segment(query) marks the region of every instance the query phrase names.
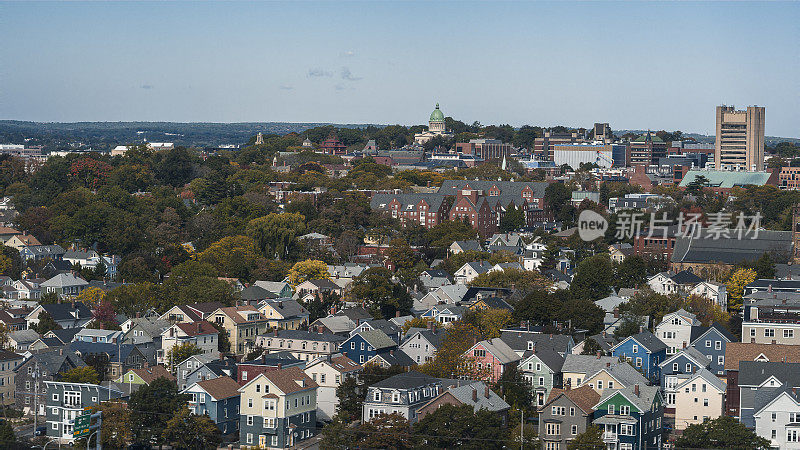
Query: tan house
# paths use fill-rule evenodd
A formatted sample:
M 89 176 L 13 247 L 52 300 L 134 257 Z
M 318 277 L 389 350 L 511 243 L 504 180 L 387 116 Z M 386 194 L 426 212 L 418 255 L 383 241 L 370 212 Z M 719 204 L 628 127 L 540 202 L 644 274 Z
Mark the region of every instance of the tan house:
M 685 381 L 679 383 L 676 388 L 675 395 L 675 430 L 684 430 L 690 425 L 699 424 L 708 419 L 716 419 L 723 414 L 725 407 L 725 399 L 726 383 L 706 369 L 701 369 L 688 377 Z
M 317 392 L 317 415 L 318 419 L 329 420 L 334 416 L 339 402 L 338 398 L 336 394 L 336 390 L 343 381 L 350 377 L 357 377 L 363 370 L 362 366 L 354 362 L 345 356 L 337 356 L 328 358 L 320 358 L 307 364 L 304 371 L 313 381 L 319 385 Z
M 255 345 L 255 341 L 257 336 L 266 332 L 267 328 L 267 319 L 254 306 L 246 305 L 247 306 L 229 307 L 225 307 L 219 308 L 208 316 L 209 321 L 222 327 L 227 333 L 231 346 L 231 351 L 241 355 L 251 350 Z
M 33 235 L 26 234 L 16 234 L 10 237 L 4 244 L 5 246 L 14 248 L 18 251 L 24 247 L 42 245 Z
M 570 354 L 566 354 L 564 363 L 562 366 L 563 382 L 564 386 L 568 385 L 572 388 L 576 388 L 584 384 L 584 380 L 610 364 L 611 366 L 620 364 L 619 358 L 610 356 Z
M 588 374 L 581 385 L 588 385 L 593 389 L 602 397 L 605 391 L 612 390 L 617 390 L 636 385 L 644 385 L 648 384 L 648 380 L 630 364 L 625 363 L 611 364 L 609 361 L 606 366 L 592 374 Z

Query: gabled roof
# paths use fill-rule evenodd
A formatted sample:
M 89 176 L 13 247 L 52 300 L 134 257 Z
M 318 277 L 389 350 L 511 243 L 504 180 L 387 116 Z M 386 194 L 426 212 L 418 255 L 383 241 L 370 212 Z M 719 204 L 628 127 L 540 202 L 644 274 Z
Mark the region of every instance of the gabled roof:
M 290 299 L 280 299 L 276 300 L 267 300 L 260 305 L 268 305 L 277 312 L 285 319 L 295 317 L 307 317 L 310 313 L 301 304 L 294 300 Z
M 284 329 L 264 335 L 265 338 L 273 337 L 274 338 L 283 339 L 304 340 L 326 342 L 341 343 L 347 339 L 340 335 L 329 333 L 320 333 L 312 331 L 296 330 L 282 330 Z
M 288 283 L 281 281 L 273 282 L 275 281 L 266 281 L 258 280 L 260 281 L 255 281 L 253 285 L 266 290 L 273 293 L 277 296 L 288 284 Z
M 244 300 L 248 300 L 257 301 L 267 299 L 277 298 L 277 295 L 274 293 L 254 284 L 246 288 L 240 292 L 240 298 Z
M 218 334 L 218 330 L 210 323 L 204 320 L 195 322 L 191 323 L 177 323 L 173 325 L 180 329 L 189 336 L 197 336 L 213 334 Z
M 628 301 L 629 300 L 615 295 L 609 295 L 609 296 L 595 301 L 595 304 L 606 312 L 613 312 L 614 309 L 619 307 L 619 305 Z
M 564 357 L 559 354 L 556 350 L 546 347 L 537 347 L 535 353 L 532 351 L 525 351 L 522 356 L 520 363 L 533 356 L 537 358 L 550 369 L 555 373 L 560 373 L 564 362 Z
M 346 373 L 360 371 L 364 367 L 356 363 L 349 358 L 343 355 L 339 356 L 332 357 L 329 361 L 325 359 L 320 359 L 307 365 L 307 368 L 314 365 L 318 362 L 327 364 L 335 370 L 341 373 Z
M 420 335 L 431 344 L 434 348 L 438 349 L 441 344 L 442 339 L 446 336 L 447 332 L 446 330 L 438 330 L 420 329 L 412 334 L 406 334 L 407 338 L 403 342 L 403 344 L 410 341 L 414 339 L 419 339 L 415 336 Z
M 619 358 L 610 356 L 581 355 L 571 354 L 567 354 L 565 357 L 565 361 L 562 367 L 562 372 L 567 373 L 582 373 L 587 374 L 594 373 L 605 367 L 609 362 L 611 365 L 620 364 Z
M 293 393 L 317 388 L 318 384 L 315 382 L 298 367 L 288 367 L 278 370 L 264 372 L 260 374 L 250 382 L 241 387 L 238 391 L 242 392 L 251 384 L 259 380 L 263 377 L 267 379 L 279 389 L 283 394 L 288 395 Z
M 800 386 L 800 363 L 770 362 L 746 361 L 739 362 L 739 371 L 738 382 L 739 386 L 759 386 L 766 380 L 773 377 L 780 381 L 787 386 L 795 387 Z
M 772 362 L 785 362 L 800 363 L 800 346 L 796 345 L 776 344 L 765 344 L 732 342 L 726 343 L 724 368 L 728 371 L 733 370 L 739 370 L 739 365 L 741 361 L 754 361 L 762 355 Z
M 227 376 L 219 376 L 221 377 L 206 380 L 194 383 L 210 395 L 213 399 L 218 401 L 229 398 L 240 396 L 239 390 L 240 386 L 235 380 Z M 191 388 L 190 386 L 187 390 Z
M 693 344 L 699 340 L 705 337 L 710 331 L 714 330 L 719 333 L 722 337 L 726 338 L 728 342 L 736 342 L 737 340 L 723 325 L 717 322 L 713 322 L 710 327 L 696 326 L 692 326 L 691 340 L 691 344 Z
M 458 247 L 463 251 L 481 251 L 483 250 L 479 242 L 474 240 L 468 241 L 455 241 L 450 245 L 452 246 L 454 245 Z
M 344 309 L 335 314 L 335 316 L 344 316 L 355 322 L 359 320 L 362 321 L 368 320 L 372 320 L 372 315 L 361 306 L 357 306 L 345 309 Z
M 468 352 L 479 346 L 483 347 L 486 351 L 490 353 L 503 364 L 509 364 L 520 360 L 520 356 L 515 353 L 513 349 L 506 344 L 501 338 L 490 339 L 481 341 L 474 345 Z
M 86 355 L 92 355 L 103 354 L 108 355 L 110 361 L 123 361 L 127 359 L 131 352 L 138 350 L 136 346 L 131 344 L 97 343 L 93 342 L 77 341 L 70 342 L 67 348 L 71 351 L 77 353 L 82 357 Z
M 388 366 L 409 367 L 416 365 L 415 361 L 400 349 L 387 352 L 379 353 L 372 357 L 368 362 L 369 363 L 379 360 L 384 361 Z
M 503 299 L 499 297 L 490 296 L 492 297 L 484 297 L 480 299 L 473 302 L 473 305 L 479 303 L 484 303 L 487 307 L 495 309 L 504 309 L 512 312 L 514 308 L 507 302 Z
M 175 377 L 167 370 L 163 366 L 157 365 L 143 368 L 131 369 L 127 372 L 133 372 L 143 380 L 148 385 L 158 378 L 165 378 L 171 381 L 176 381 Z M 125 382 L 124 378 L 122 381 Z
M 681 308 L 676 311 L 671 312 L 664 315 L 659 325 L 665 323 L 669 320 L 671 320 L 674 316 L 678 316 L 689 322 L 693 326 L 700 325 L 700 322 L 696 319 L 696 315 L 687 311 Z
M 727 264 L 737 264 L 743 261 L 749 262 L 757 260 L 765 253 L 769 253 L 780 262 L 786 262 L 786 255 L 791 254 L 791 231 L 773 231 L 759 230 L 757 239 L 745 238 L 741 239 L 720 237 L 719 239 L 679 237 L 676 238 L 671 261 L 675 263 L 712 263 L 717 262 Z
M 397 347 L 397 343 L 393 340 L 381 330 L 367 330 L 358 333 L 352 337 L 357 335 L 362 337 L 365 341 L 377 351 L 386 348 Z
M 427 403 L 423 408 L 437 399 L 448 394 L 452 395 L 457 401 L 463 405 L 469 405 L 473 407 L 474 412 L 484 409 L 491 412 L 507 411 L 511 406 L 506 402 L 492 390 L 488 388 L 488 398 L 486 394 L 488 386 L 482 382 L 479 381 L 474 383 L 454 386 L 450 386 L 438 396 Z M 476 400 L 473 400 L 473 392 L 477 392 Z
M 312 325 L 322 325 L 334 333 L 341 333 L 348 332 L 354 329 L 356 325 L 351 319 L 345 316 L 330 316 L 317 319 Z
M 648 381 L 642 374 L 629 364 L 624 363 L 622 364 L 614 364 L 600 369 L 596 372 L 589 374 L 588 372 L 584 380 L 587 380 L 593 377 L 602 371 L 604 371 L 624 386 L 630 386 L 636 384 L 644 385 L 649 383 Z
M 408 372 L 402 373 L 373 384 L 369 387 L 380 388 L 407 389 L 411 389 L 422 386 L 436 383 L 442 381 L 439 379 L 413 370 Z
M 781 387 L 783 388 L 769 389 L 762 389 L 756 392 L 756 395 L 754 405 L 754 416 L 758 416 L 780 397 L 786 396 L 794 402 L 796 406 L 800 406 L 800 397 L 797 393 L 796 390 L 788 387 Z
M 666 349 L 666 345 L 652 333 L 648 329 L 636 334 L 628 337 L 612 348 L 612 351 L 628 340 L 634 340 L 651 353 L 655 353 Z
M 605 390 L 603 395 L 599 401 L 594 406 L 594 410 L 613 396 L 620 395 L 627 399 L 632 404 L 641 411 L 647 411 L 649 410 L 657 395 L 659 395 L 660 387 L 656 386 L 639 385 L 639 395 L 635 395 L 635 386 L 626 386 L 625 388 L 617 390 Z
M 531 331 L 513 330 L 503 330 L 499 339 L 503 341 L 516 352 L 524 352 L 528 350 L 528 342 L 532 342 L 535 346 L 538 354 L 539 349 L 549 348 L 559 353 L 564 353 L 572 340 L 571 336 L 559 334 L 545 334 Z
M 71 367 L 83 367 L 87 365 L 84 361 L 75 354 L 69 351 L 55 350 L 49 350 L 33 353 L 29 359 L 31 359 L 38 363 L 39 369 L 45 374 L 53 375 L 63 368 L 66 362 Z
M 7 361 L 19 359 L 23 359 L 23 356 L 13 352 L 7 350 L 1 349 L 0 350 L 0 361 Z
M 71 273 L 60 273 L 49 279 L 43 282 L 40 286 L 44 288 L 60 288 L 78 286 L 85 286 L 89 284 L 82 278 L 75 275 Z
M 136 318 L 130 319 L 133 325 L 145 332 L 152 337 L 159 336 L 164 330 L 170 326 L 170 322 L 159 319 L 156 317 L 148 317 L 146 318 Z
M 17 344 L 29 344 L 35 341 L 40 338 L 39 334 L 35 330 L 31 329 L 23 329 L 9 332 L 9 338 L 14 340 Z
M 706 383 L 710 385 L 719 391 L 725 392 L 726 388 L 726 383 L 718 377 L 706 369 L 700 369 L 684 381 L 676 386 L 676 390 L 680 391 L 683 387 L 688 385 L 698 378 L 703 379 Z
M 704 354 L 694 347 L 688 346 L 675 354 L 667 358 L 658 365 L 661 367 L 665 367 L 669 364 L 672 364 L 674 360 L 681 356 L 683 356 L 695 363 L 695 365 L 702 367 L 708 367 L 711 362 Z
M 671 277 L 673 281 L 680 285 L 694 285 L 704 281 L 702 278 L 687 270 L 685 270 L 675 274 Z
M 91 318 L 92 316 L 91 310 L 79 301 L 71 303 L 41 304 L 41 306 L 55 321 L 74 320 L 77 318 L 71 313 L 77 311 L 78 315 L 78 318 L 85 319 Z
M 586 414 L 592 414 L 594 411 L 594 407 L 598 402 L 601 396 L 587 384 L 578 388 L 565 390 L 556 388 L 551 389 L 551 390 L 546 403 L 540 410 L 541 411 L 562 395 L 568 398 Z

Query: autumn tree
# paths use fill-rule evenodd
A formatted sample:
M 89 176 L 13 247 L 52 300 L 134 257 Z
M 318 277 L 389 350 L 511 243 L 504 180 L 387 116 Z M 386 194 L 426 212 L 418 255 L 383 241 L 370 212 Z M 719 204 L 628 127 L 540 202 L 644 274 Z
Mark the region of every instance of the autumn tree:
M 520 291 L 521 295 L 526 295 L 530 292 L 537 289 L 547 289 L 553 284 L 538 272 L 512 268 L 507 269 L 487 272 L 476 277 L 469 283 L 470 286 L 499 288 L 516 289 Z
M 102 299 L 93 311 L 93 320 L 91 324 L 91 328 L 96 328 L 110 330 L 121 330 L 120 326 L 117 322 L 113 304 L 108 300 Z
M 745 287 L 757 279 L 757 272 L 752 269 L 739 269 L 733 273 L 727 282 L 726 287 L 728 298 L 728 311 L 732 313 L 738 313 L 742 306 L 742 299 Z
M 490 339 L 499 337 L 502 329 L 509 325 L 512 321 L 512 312 L 506 309 L 494 308 L 482 309 L 484 310 L 467 311 L 464 315 L 462 320 L 472 325 L 481 339 Z
M 131 412 L 127 404 L 121 402 L 111 401 L 111 402 L 102 402 L 100 408 L 103 412 L 103 430 L 101 434 L 101 439 L 103 447 L 108 448 L 126 448 L 133 441 L 134 437 L 131 427 Z
M 323 279 L 328 279 L 330 276 L 327 265 L 324 261 L 309 259 L 295 263 L 289 271 L 288 278 L 291 285 L 295 287 L 308 280 Z
M 63 328 L 45 311 L 41 311 L 38 318 L 39 319 L 38 323 L 30 327 L 35 330 L 38 334 L 43 335 L 52 330 L 59 329 Z
M 434 329 L 438 329 L 442 327 L 442 324 L 438 321 L 434 319 L 419 317 L 415 317 L 409 320 L 407 320 L 402 326 L 401 328 L 404 334 L 411 328 L 426 328 L 430 325 L 434 327 Z
M 306 231 L 306 217 L 298 213 L 272 213 L 265 216 L 254 219 L 247 224 L 246 232 L 255 242 L 257 246 L 267 258 L 285 259 L 296 243 L 296 239 Z
M 73 383 L 78 383 L 97 384 L 100 382 L 100 378 L 95 368 L 87 365 L 87 366 L 76 367 L 61 373 L 59 381 Z
M 696 318 L 700 321 L 703 326 L 709 326 L 715 322 L 725 324 L 730 320 L 731 314 L 726 311 L 710 298 L 696 294 L 692 294 L 686 298 L 684 308 L 688 311 L 696 315 Z
M 466 351 L 474 345 L 480 335 L 477 329 L 471 324 L 463 320 L 451 323 L 447 330 L 447 334 L 442 338 L 441 344 L 432 359 L 419 366 L 418 370 L 428 375 L 441 378 L 449 378 L 472 377 L 475 373 L 475 361 L 465 355 Z
M 217 449 L 222 440 L 220 430 L 208 415 L 198 415 L 191 413 L 187 406 L 181 406 L 170 419 L 166 421 L 166 426 L 162 434 L 164 442 L 176 449 L 183 450 L 213 450 Z
M 247 236 L 227 236 L 212 244 L 204 251 L 199 255 L 198 260 L 211 265 L 222 275 L 230 277 L 247 278 L 251 270 L 255 265 L 258 256 L 255 244 L 251 238 Z

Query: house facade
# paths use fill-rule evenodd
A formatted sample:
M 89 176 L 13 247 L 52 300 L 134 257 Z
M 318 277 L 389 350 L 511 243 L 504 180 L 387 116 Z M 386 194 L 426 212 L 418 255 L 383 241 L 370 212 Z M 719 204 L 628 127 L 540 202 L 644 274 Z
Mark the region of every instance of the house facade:
M 394 376 L 369 386 L 362 410 L 362 421 L 367 422 L 382 414 L 398 413 L 405 417 L 412 423 L 418 421 L 417 412 L 421 407 L 440 394 L 445 387 L 455 384 L 455 380 L 443 380 L 414 371 L 405 373 Z
M 701 325 L 695 315 L 688 312 L 683 309 L 665 315 L 660 323 L 655 327 L 656 335 L 667 347 L 666 354 L 671 355 L 675 354 L 684 348 L 688 347 L 691 342 L 692 327 Z
M 57 382 L 52 381 L 45 381 L 47 393 L 46 404 L 46 436 L 52 439 L 56 439 L 59 443 L 70 443 L 74 442 L 72 421 L 78 416 L 83 414 L 85 408 L 97 405 L 102 402 L 122 397 L 123 393 L 115 389 L 95 384 Z
M 363 367 L 344 356 L 337 356 L 328 358 L 319 358 L 307 364 L 304 371 L 312 380 L 318 384 L 317 397 L 317 417 L 319 420 L 328 421 L 332 419 L 335 414 L 339 401 L 335 390 L 347 379 L 351 377 L 356 377 L 363 371 Z
M 592 422 L 595 404 L 599 401 L 600 395 L 586 385 L 580 388 L 567 390 L 555 389 L 551 392 L 545 404 L 539 407 L 539 425 L 538 434 L 543 442 L 542 448 L 548 450 L 565 450 L 568 443 L 578 435 L 584 432 Z
M 721 416 L 724 411 L 725 382 L 707 370 L 701 369 L 676 386 L 674 396 L 673 405 L 675 412 L 675 430 L 683 430 L 692 425 L 702 423 L 706 420 L 712 420 Z
M 298 359 L 305 361 L 310 361 L 322 357 L 326 357 L 339 352 L 340 346 L 345 340 L 344 336 L 323 332 L 319 332 L 319 328 L 315 331 L 289 330 L 274 330 L 270 333 L 262 335 L 256 337 L 255 344 L 264 349 L 267 353 L 282 352 L 289 352 Z
M 593 424 L 600 426 L 603 431 L 602 438 L 608 448 L 623 450 L 640 450 L 657 448 L 662 448 L 663 421 L 663 399 L 658 386 L 643 386 L 635 385 L 621 390 L 608 391 L 594 407 L 595 410 Z
M 189 395 L 188 407 L 193 414 L 201 415 L 206 414 L 217 426 L 223 435 L 233 434 L 238 435 L 240 413 L 239 412 L 240 401 L 239 384 L 230 377 L 219 377 L 194 383 L 182 390 L 181 394 Z
M 660 370 L 659 363 L 664 361 L 666 357 L 666 345 L 662 342 L 649 331 L 644 331 L 625 339 L 611 349 L 612 356 L 619 358 L 624 358 L 628 360 L 650 380 L 654 382 L 660 381 Z

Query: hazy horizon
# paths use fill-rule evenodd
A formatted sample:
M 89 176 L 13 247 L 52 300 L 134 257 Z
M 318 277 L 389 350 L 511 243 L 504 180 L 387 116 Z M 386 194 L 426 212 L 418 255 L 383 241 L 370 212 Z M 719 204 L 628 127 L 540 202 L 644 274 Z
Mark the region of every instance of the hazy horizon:
M 0 72 L 0 115 L 1 119 L 46 122 L 122 121 L 243 123 L 260 122 L 423 125 L 437 101 L 446 115 L 468 123 L 586 127 L 596 122 L 609 122 L 613 130 L 676 130 L 713 136 L 715 106 L 722 104 L 766 106 L 766 135 L 798 138 L 800 77 L 798 52 L 800 5 L 796 3 L 631 3 L 415 2 L 322 2 L 128 3 L 0 3 L 5 62 Z

